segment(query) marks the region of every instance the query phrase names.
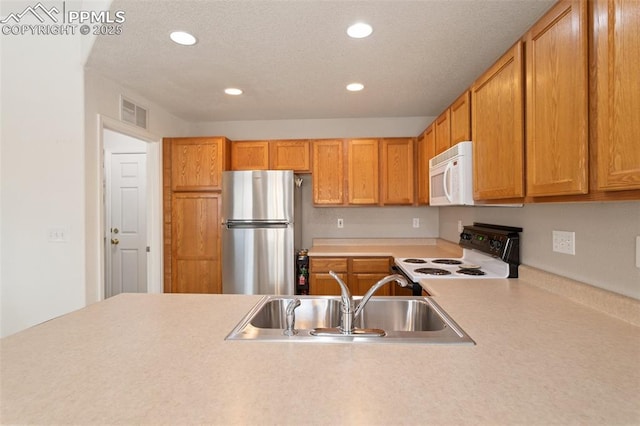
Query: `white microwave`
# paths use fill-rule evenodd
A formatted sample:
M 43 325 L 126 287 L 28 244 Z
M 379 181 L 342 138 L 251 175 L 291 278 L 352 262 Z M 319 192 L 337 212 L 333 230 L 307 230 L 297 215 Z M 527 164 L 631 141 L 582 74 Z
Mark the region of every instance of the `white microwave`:
M 432 158 L 429 163 L 429 177 L 430 205 L 435 206 L 474 205 L 473 192 L 473 176 L 472 141 L 465 141 L 457 144 Z

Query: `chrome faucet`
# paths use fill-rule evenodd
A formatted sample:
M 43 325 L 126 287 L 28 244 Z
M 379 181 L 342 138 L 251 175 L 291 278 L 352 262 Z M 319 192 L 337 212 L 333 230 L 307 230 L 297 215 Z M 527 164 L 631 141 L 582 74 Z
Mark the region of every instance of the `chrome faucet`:
M 293 336 L 297 334 L 297 330 L 295 330 L 295 310 L 301 303 L 300 299 L 295 299 L 291 300 L 287 306 L 286 311 L 286 327 L 283 334 L 289 336 Z
M 384 285 L 392 281 L 396 281 L 400 286 L 405 287 L 409 285 L 408 281 L 402 276 L 398 274 L 389 275 L 385 277 L 372 286 L 365 294 L 360 301 L 357 306 L 354 306 L 354 301 L 350 292 L 347 286 L 335 272 L 331 271 L 328 273 L 339 283 L 341 290 L 341 319 L 340 331 L 344 334 L 353 334 L 355 329 L 354 324 L 355 319 L 361 314 L 365 306 L 369 300 L 378 289 Z

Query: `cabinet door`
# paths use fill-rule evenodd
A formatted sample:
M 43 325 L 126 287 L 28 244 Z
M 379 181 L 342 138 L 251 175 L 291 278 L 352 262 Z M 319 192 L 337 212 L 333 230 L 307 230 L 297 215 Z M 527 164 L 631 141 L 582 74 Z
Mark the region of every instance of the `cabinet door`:
M 277 170 L 292 170 L 298 173 L 308 173 L 311 171 L 310 156 L 310 148 L 308 140 L 293 140 L 289 141 L 270 141 L 270 169 Z
M 566 0 L 558 3 L 530 29 L 526 36 L 526 146 L 527 196 L 582 194 L 588 193 L 588 164 L 587 39 L 587 3 L 581 0 Z
M 310 257 L 310 273 L 329 272 L 331 271 L 336 272 L 347 272 L 348 268 L 348 262 L 347 258 L 343 257 Z
M 471 102 L 470 91 L 466 90 L 456 101 L 454 101 L 450 108 L 450 125 L 451 133 L 450 138 L 451 142 L 451 146 L 463 141 L 467 141 L 471 140 L 471 110 L 470 106 Z
M 435 154 L 435 142 L 434 123 L 423 132 L 423 133 L 417 143 L 417 170 L 418 204 L 429 204 L 429 161 Z
M 265 170 L 269 168 L 269 143 L 266 141 L 240 141 L 231 143 L 231 170 Z
M 377 139 L 357 139 L 348 141 L 348 155 L 347 159 L 348 169 L 348 203 L 356 205 L 377 204 L 379 199 L 379 144 Z
M 172 255 L 171 292 L 178 293 L 221 293 L 220 249 L 219 228 L 220 196 L 215 193 L 175 193 L 172 198 L 171 247 Z
M 414 195 L 414 165 L 413 138 L 398 138 L 396 139 L 383 139 L 381 143 L 381 150 L 382 180 L 381 184 L 382 196 L 382 203 L 386 205 L 409 205 L 413 203 Z
M 504 199 L 524 196 L 523 167 L 523 84 L 522 43 L 518 42 L 477 80 L 472 87 L 472 120 L 474 175 L 474 199 L 479 200 Z
M 342 140 L 317 140 L 313 142 L 313 196 L 314 204 L 319 205 L 339 205 L 344 203 L 344 149 Z
M 451 145 L 450 113 L 450 109 L 446 109 L 435 121 L 435 141 L 436 155 L 448 149 Z
M 636 0 L 594 0 L 593 5 L 595 73 L 594 113 L 597 174 L 597 186 L 599 190 L 610 191 L 630 189 L 640 189 L 640 121 L 638 117 L 640 113 L 640 2 Z
M 226 139 L 222 138 L 174 138 L 165 140 L 171 144 L 171 187 L 173 191 L 209 191 L 221 189 L 221 174 L 225 166 Z
M 349 287 L 353 295 L 363 295 L 375 284 L 380 280 L 386 277 L 388 273 L 384 274 L 378 273 L 357 273 L 349 275 Z M 393 281 L 380 288 L 376 291 L 375 296 L 388 296 L 392 295 L 392 286 L 396 285 Z
M 341 291 L 340 287 L 336 280 L 327 273 L 310 273 L 309 294 L 312 295 L 340 295 Z M 347 281 L 347 274 L 343 273 L 336 274 L 346 283 Z

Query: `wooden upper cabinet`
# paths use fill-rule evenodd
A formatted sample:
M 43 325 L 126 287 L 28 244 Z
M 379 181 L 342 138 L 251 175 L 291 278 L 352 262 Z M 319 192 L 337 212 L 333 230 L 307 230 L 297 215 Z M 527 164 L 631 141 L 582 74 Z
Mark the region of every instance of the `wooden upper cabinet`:
M 526 125 L 527 133 L 526 144 L 527 196 L 537 196 L 584 194 L 588 192 L 588 121 L 587 2 L 580 0 L 565 0 L 559 2 L 529 30 L 525 37 L 526 65 Z
M 292 170 L 297 173 L 308 173 L 311 171 L 310 154 L 310 142 L 307 140 L 278 140 L 274 141 L 270 141 L 270 163 L 269 168 L 273 170 Z
M 439 154 L 447 149 L 451 146 L 450 110 L 448 107 L 441 115 L 436 118 L 435 123 L 435 155 Z
M 171 190 L 176 191 L 215 191 L 221 189 L 221 175 L 227 164 L 226 160 L 228 139 L 221 137 L 211 138 L 175 138 L 165 139 L 165 143 L 171 144 Z
M 450 111 L 450 145 L 452 146 L 460 142 L 472 140 L 471 137 L 471 96 L 470 91 L 467 90 L 457 99 L 453 102 L 449 109 Z
M 385 205 L 401 205 L 412 204 L 414 199 L 414 138 L 390 138 L 381 140 L 381 171 L 382 175 L 381 184 L 381 203 Z
M 344 145 L 343 140 L 316 140 L 312 142 L 313 150 L 312 170 L 313 176 L 312 180 L 313 184 L 313 196 L 314 204 L 319 205 L 339 205 L 344 203 Z
M 522 43 L 518 42 L 511 48 L 475 82 L 472 88 L 472 120 L 474 175 L 474 200 L 485 200 L 524 197 L 524 167 L 523 85 Z
M 265 141 L 238 141 L 231 143 L 231 170 L 267 170 L 269 167 L 269 142 Z
M 219 224 L 220 206 L 220 193 L 174 193 L 172 197 L 171 250 L 171 280 L 169 292 L 178 293 L 221 293 L 221 273 Z
M 596 182 L 598 190 L 611 191 L 640 188 L 640 97 L 640 2 L 636 0 L 594 0 L 592 4 L 594 28 L 592 47 L 595 69 L 594 87 L 592 89 L 592 118 L 595 147 L 594 151 L 597 177 Z
M 379 143 L 377 139 L 355 139 L 347 141 L 348 153 L 347 162 L 348 166 L 348 203 L 356 205 L 378 204 L 379 198 Z
M 417 141 L 417 186 L 418 190 L 417 199 L 418 204 L 429 204 L 429 161 L 435 154 L 435 143 L 434 124 L 432 124 L 422 134 Z

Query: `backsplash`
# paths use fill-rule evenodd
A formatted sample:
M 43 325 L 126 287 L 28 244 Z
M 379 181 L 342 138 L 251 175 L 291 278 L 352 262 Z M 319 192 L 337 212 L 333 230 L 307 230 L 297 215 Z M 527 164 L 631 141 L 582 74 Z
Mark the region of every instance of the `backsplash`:
M 640 202 L 635 202 L 527 204 L 520 208 L 490 207 L 440 207 L 439 226 L 439 234 L 441 238 L 451 241 L 457 241 L 459 234 L 457 227 L 459 219 L 466 225 L 473 221 L 523 227 L 521 244 L 521 263 L 640 300 L 640 269 L 635 266 L 635 239 L 640 233 Z M 552 230 L 575 232 L 575 256 L 552 252 Z
M 312 178 L 310 174 L 300 175 L 303 179 L 302 187 L 296 190 L 296 196 L 302 198 L 296 210 L 296 221 L 301 223 L 301 236 L 297 236 L 302 246 L 297 248 L 310 248 L 314 238 L 433 238 L 438 237 L 439 229 L 439 221 L 438 208 L 422 206 L 417 207 L 407 206 L 363 207 L 314 207 L 312 197 Z M 337 223 L 338 218 L 342 218 L 345 226 L 339 230 Z M 413 228 L 413 218 L 419 218 L 419 228 Z

